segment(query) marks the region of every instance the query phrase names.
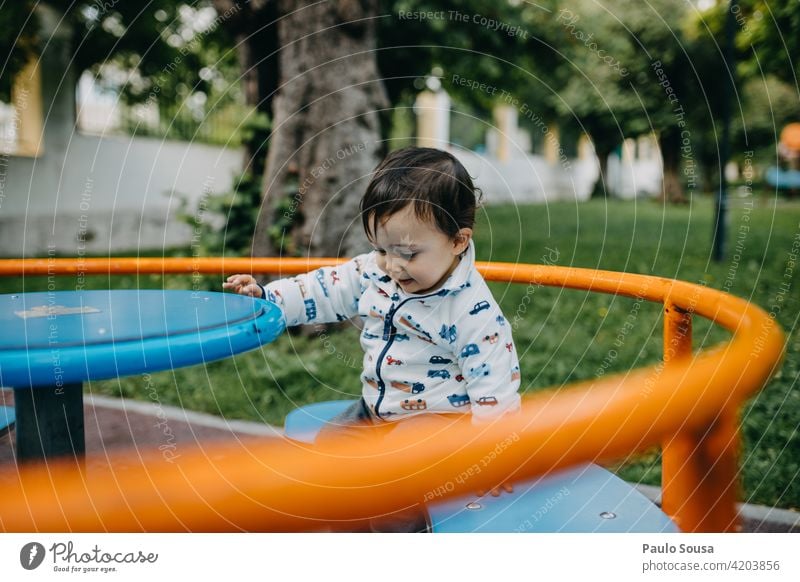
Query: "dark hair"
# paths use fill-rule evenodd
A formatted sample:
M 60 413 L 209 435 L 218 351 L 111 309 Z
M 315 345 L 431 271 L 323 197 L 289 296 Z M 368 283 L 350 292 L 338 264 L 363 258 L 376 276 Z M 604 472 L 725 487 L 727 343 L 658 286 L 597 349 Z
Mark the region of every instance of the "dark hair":
M 416 217 L 425 220 L 431 220 L 440 231 L 452 238 L 456 237 L 461 228 L 473 228 L 477 202 L 476 198 L 480 196 L 480 190 L 476 189 L 469 174 L 461 163 L 448 152 L 432 148 L 408 147 L 390 153 L 377 167 L 362 199 L 360 207 L 363 226 L 368 238 L 372 239 L 378 226 L 382 221 L 412 203 Z

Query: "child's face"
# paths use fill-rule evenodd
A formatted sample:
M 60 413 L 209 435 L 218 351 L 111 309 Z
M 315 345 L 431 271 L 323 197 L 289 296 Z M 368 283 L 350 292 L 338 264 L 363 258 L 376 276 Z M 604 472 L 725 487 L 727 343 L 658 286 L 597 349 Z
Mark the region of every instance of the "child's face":
M 459 236 L 454 240 L 439 230 L 432 222 L 418 218 L 415 214 L 412 205 L 408 205 L 377 226 L 372 242 L 377 252 L 377 263 L 380 269 L 387 274 L 407 293 L 421 294 L 435 291 L 442 285 L 458 264 L 460 255 L 468 246 L 472 231 L 468 228 L 461 229 Z

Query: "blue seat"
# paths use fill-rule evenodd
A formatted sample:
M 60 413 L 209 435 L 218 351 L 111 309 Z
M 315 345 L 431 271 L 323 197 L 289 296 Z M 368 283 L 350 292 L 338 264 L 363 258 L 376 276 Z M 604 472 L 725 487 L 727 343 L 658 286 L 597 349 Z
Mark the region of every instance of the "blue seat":
M 499 497 L 485 496 L 460 496 L 427 504 L 431 530 L 436 533 L 479 532 L 489 533 L 518 532 L 604 532 L 672 533 L 680 531 L 671 519 L 633 487 L 610 472 L 594 464 L 587 464 L 515 483 L 513 493 L 503 492 Z M 351 404 L 352 399 L 311 404 L 292 411 L 285 419 L 285 435 L 294 440 L 313 444 L 317 434 L 323 425 Z
M 13 407 L 4 406 L 0 406 L 0 436 L 3 436 L 13 428 L 16 419 L 15 415 L 15 411 Z

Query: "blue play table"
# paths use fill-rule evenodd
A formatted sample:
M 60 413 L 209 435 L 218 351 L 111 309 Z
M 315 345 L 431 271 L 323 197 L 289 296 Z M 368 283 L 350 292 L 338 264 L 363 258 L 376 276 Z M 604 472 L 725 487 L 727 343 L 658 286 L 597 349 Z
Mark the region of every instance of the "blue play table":
M 285 327 L 279 307 L 269 302 L 233 294 L 167 290 L 107 290 L 72 292 L 43 292 L 0 295 L 0 386 L 13 386 L 15 393 L 17 460 L 22 461 L 70 455 L 80 459 L 85 451 L 82 382 L 159 371 L 212 361 L 256 348 L 275 339 Z

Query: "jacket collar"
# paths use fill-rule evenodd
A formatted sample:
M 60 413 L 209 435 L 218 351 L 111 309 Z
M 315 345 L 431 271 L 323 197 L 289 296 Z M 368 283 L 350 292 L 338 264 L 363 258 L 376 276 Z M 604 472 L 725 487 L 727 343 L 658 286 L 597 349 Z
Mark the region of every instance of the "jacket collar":
M 469 246 L 462 255 L 459 263 L 438 291 L 437 295 L 443 297 L 449 295 L 454 295 L 471 286 L 470 280 L 475 260 L 474 242 L 470 239 Z M 376 260 L 376 251 L 369 253 L 368 260 L 364 270 L 364 277 L 370 279 L 379 288 L 394 300 L 411 297 L 423 296 L 431 294 L 416 295 L 406 293 L 387 275 L 378 268 Z

